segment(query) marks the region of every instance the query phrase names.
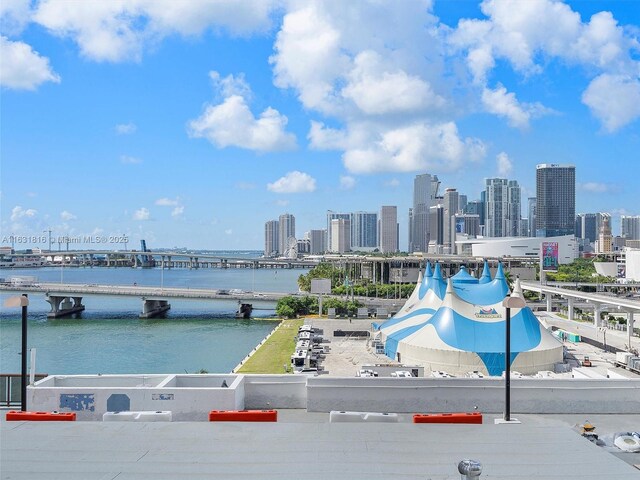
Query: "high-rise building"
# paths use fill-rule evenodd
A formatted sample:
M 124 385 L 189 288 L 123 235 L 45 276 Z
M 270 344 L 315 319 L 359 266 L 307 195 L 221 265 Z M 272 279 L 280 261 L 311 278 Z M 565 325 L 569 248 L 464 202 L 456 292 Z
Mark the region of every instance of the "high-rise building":
M 528 197 L 528 231 L 527 235 L 530 237 L 536 237 L 536 197 Z
M 331 240 L 330 251 L 334 253 L 344 253 L 350 251 L 350 221 L 347 219 L 338 218 L 331 220 Z
M 454 252 L 456 227 L 455 222 L 452 218 L 458 213 L 459 207 L 459 192 L 454 188 L 447 188 L 445 191 L 443 201 L 443 243 L 445 250 L 450 249 L 448 253 Z
M 265 223 L 265 240 L 264 257 L 270 257 L 277 256 L 279 247 L 279 222 L 276 220 L 270 220 Z
M 585 213 L 576 215 L 575 230 L 576 238 L 583 239 L 585 243 L 594 243 L 597 239 L 597 232 L 599 231 L 598 224 L 598 215 L 594 213 Z
M 508 213 L 508 180 L 501 178 L 490 178 L 486 180 L 486 205 L 485 228 L 485 235 L 489 237 L 501 237 L 506 236 L 505 226 Z
M 409 252 L 427 252 L 430 239 L 429 222 L 430 207 L 434 205 L 440 183 L 436 175 L 424 174 L 416 176 L 414 180 L 413 206 L 410 212 L 410 236 Z
M 610 222 L 610 217 L 603 217 L 602 225 L 599 232 L 599 236 L 597 244 L 596 253 L 608 253 L 613 251 L 613 239 L 611 231 Z
M 350 221 L 351 217 L 351 213 L 339 213 L 329 210 L 327 212 L 327 246 L 330 250 L 332 243 L 332 233 L 331 224 L 332 220 L 337 219 L 342 219 Z M 350 231 L 349 234 L 350 236 Z
M 457 213 L 464 213 L 465 210 L 468 202 L 468 196 L 464 194 L 459 194 L 459 201 L 458 199 L 459 205 L 459 209 Z
M 378 247 L 377 225 L 378 221 L 378 214 L 369 212 L 355 212 L 350 215 L 351 235 L 350 243 L 351 243 L 351 251 L 366 250 L 372 250 Z
M 430 207 L 430 214 L 429 218 L 430 222 L 429 229 L 430 227 L 430 240 L 427 252 L 439 254 L 442 253 L 443 245 L 443 235 L 444 213 L 443 205 L 439 204 Z
M 630 240 L 636 240 L 640 239 L 640 216 L 635 216 L 621 215 L 621 237 Z
M 279 246 L 278 249 L 280 255 L 285 255 L 288 249 L 294 246 L 291 244 L 290 246 L 291 238 L 296 239 L 295 228 L 295 217 L 291 214 L 286 213 L 279 216 L 278 227 Z
M 475 214 L 455 214 L 454 219 L 455 229 L 456 233 L 468 235 L 470 237 L 475 237 L 479 235 L 480 230 L 479 215 Z
M 485 206 L 483 200 L 476 200 L 472 201 L 468 201 L 464 211 L 465 214 L 475 215 L 479 215 L 479 221 L 481 226 L 485 226 Z M 483 196 L 485 193 L 483 190 Z
M 382 253 L 396 253 L 399 249 L 398 235 L 397 206 L 382 206 L 380 211 L 379 230 L 379 248 Z
M 512 236 L 510 237 L 520 236 L 521 204 L 521 189 L 517 181 L 511 179 L 508 183 L 507 190 L 508 200 L 506 220 L 506 231 L 504 232 L 504 236 Z
M 527 237 L 529 231 L 528 226 L 529 228 L 529 223 L 527 218 L 521 218 L 520 221 L 519 237 Z
M 327 252 L 327 231 L 324 229 L 320 229 L 318 230 L 311 230 L 308 232 L 308 236 L 310 243 L 310 254 L 315 255 L 321 254 Z
M 570 235 L 575 234 L 575 165 L 547 164 L 537 164 L 536 169 L 536 236 L 543 237 Z

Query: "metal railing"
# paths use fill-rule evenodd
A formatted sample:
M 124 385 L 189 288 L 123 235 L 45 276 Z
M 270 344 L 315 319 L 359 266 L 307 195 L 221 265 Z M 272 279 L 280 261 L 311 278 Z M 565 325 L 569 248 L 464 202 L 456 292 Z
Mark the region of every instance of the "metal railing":
M 0 374 L 0 407 L 21 407 L 21 374 Z M 36 381 L 40 380 L 48 376 L 48 374 L 34 374 L 34 380 Z

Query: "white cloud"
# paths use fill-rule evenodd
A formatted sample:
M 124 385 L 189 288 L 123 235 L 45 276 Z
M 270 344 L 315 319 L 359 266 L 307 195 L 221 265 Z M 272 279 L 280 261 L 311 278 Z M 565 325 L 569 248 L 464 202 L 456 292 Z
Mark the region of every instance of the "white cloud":
M 172 210 L 171 215 L 172 217 L 176 217 L 181 216 L 184 212 L 185 207 L 183 206 L 177 206 Z
M 316 188 L 316 180 L 309 175 L 298 171 L 291 171 L 276 181 L 267 185 L 268 190 L 277 193 L 302 193 L 313 192 Z
M 176 33 L 185 36 L 199 35 L 208 29 L 223 30 L 242 35 L 266 30 L 271 22 L 270 16 L 278 1 L 249 0 L 240 2 L 233 0 L 210 0 L 194 2 L 167 0 L 85 1 L 43 0 L 38 6 L 33 19 L 48 29 L 54 35 L 71 38 L 78 46 L 82 55 L 93 60 L 116 62 L 130 60 L 140 60 L 146 45 L 153 45 L 163 38 Z
M 3 0 L 0 4 L 0 30 L 6 34 L 13 35 L 20 33 L 29 21 L 31 15 L 30 0 Z
M 117 134 L 122 135 L 127 135 L 135 133 L 137 129 L 137 127 L 134 123 L 130 122 L 129 123 L 123 124 L 118 124 L 115 126 L 115 130 Z
M 1 61 L 0 76 L 0 86 L 7 88 L 19 90 L 34 90 L 43 83 L 48 82 L 60 83 L 60 77 L 50 68 L 49 59 L 41 56 L 31 48 L 28 44 L 18 41 L 10 41 L 5 36 L 0 36 L 0 57 Z
M 65 221 L 76 220 L 77 218 L 77 216 L 68 211 L 65 210 L 61 212 L 60 217 Z
M 150 219 L 150 213 L 148 209 L 144 207 L 142 207 L 134 212 L 133 216 L 133 220 L 141 221 L 145 221 Z
M 487 111 L 502 117 L 506 117 L 510 126 L 521 128 L 528 128 L 530 119 L 553 112 L 539 103 L 532 104 L 520 103 L 513 92 L 507 92 L 506 88 L 499 83 L 495 91 L 484 87 L 481 98 L 484 106 Z
M 502 177 L 508 177 L 511 173 L 513 169 L 513 165 L 511 160 L 505 152 L 502 152 L 497 155 L 496 159 L 497 161 L 497 165 L 498 175 Z
M 640 117 L 640 77 L 632 78 L 627 76 L 603 74 L 593 80 L 582 95 L 582 100 L 602 123 L 607 131 L 612 132 L 632 122 Z
M 290 201 L 285 199 L 277 199 L 275 202 L 276 205 L 281 207 L 285 207 L 289 205 L 290 203 Z
M 386 70 L 386 66 L 380 55 L 373 51 L 368 50 L 358 54 L 355 58 L 353 68 L 349 75 L 351 81 L 341 92 L 344 97 L 352 100 L 363 113 L 371 115 L 377 115 L 418 111 L 428 108 L 438 108 L 444 105 L 444 99 L 438 95 L 434 93 L 430 84 L 416 75 L 410 75 L 402 70 L 390 72 Z
M 343 156 L 346 168 L 352 173 L 368 173 L 390 171 L 408 172 L 429 170 L 440 171 L 454 171 L 458 169 L 466 162 L 481 160 L 485 155 L 485 145 L 477 139 L 469 138 L 464 139 L 459 136 L 457 126 L 452 122 L 433 125 L 421 123 L 382 132 L 377 139 L 369 145 L 347 150 Z
M 160 198 L 155 201 L 155 205 L 160 206 L 174 206 L 174 207 L 179 205 L 179 200 L 178 198 L 174 199 L 170 199 L 166 197 L 162 197 L 164 198 Z
M 248 96 L 251 91 L 241 75 L 237 78 L 229 76 L 221 80 L 216 71 L 210 74 L 216 86 L 224 97 L 224 101 L 220 104 L 215 105 L 207 104 L 203 114 L 198 118 L 189 122 L 188 129 L 190 136 L 198 138 L 205 138 L 217 147 L 222 148 L 232 146 L 261 152 L 289 150 L 295 148 L 296 144 L 295 136 L 285 131 L 288 120 L 286 116 L 282 115 L 275 109 L 268 107 L 256 118 L 250 110 L 245 97 L 238 94 L 239 91 Z
M 225 235 L 231 235 L 233 234 L 233 230 L 231 229 L 225 229 L 224 231 Z
M 11 218 L 10 216 L 11 221 L 16 221 L 22 218 L 34 218 L 37 214 L 37 210 L 29 208 L 30 209 L 25 209 L 21 206 L 16 206 L 12 209 Z
M 120 157 L 121 163 L 126 164 L 139 164 L 143 161 L 139 158 L 126 155 L 123 155 Z
M 347 136 L 345 132 L 340 130 L 327 127 L 321 122 L 311 121 L 311 125 L 309 133 L 307 137 L 310 142 L 310 148 L 320 150 L 338 150 L 346 148 L 348 144 L 347 140 Z
M 243 74 L 239 74 L 237 77 L 231 74 L 223 78 L 221 78 L 219 73 L 215 71 L 210 71 L 209 76 L 212 81 L 215 90 L 220 92 L 224 99 L 225 98 L 235 95 L 240 96 L 248 100 L 252 97 L 252 91 Z
M 339 183 L 340 181 L 340 188 L 344 190 L 349 190 L 354 188 L 356 184 L 356 179 L 350 176 L 340 176 Z
M 461 20 L 448 37 L 448 43 L 455 49 L 466 53 L 467 66 L 476 84 L 482 87 L 482 101 L 488 111 L 506 118 L 511 125 L 522 128 L 527 126 L 530 119 L 550 112 L 538 103 L 520 104 L 512 93 L 507 93 L 502 84 L 492 90 L 487 84 L 487 74 L 495 67 L 497 59 L 506 59 L 516 71 L 526 76 L 535 75 L 543 71 L 545 64 L 556 58 L 567 64 L 583 66 L 599 75 L 583 94 L 582 100 L 603 124 L 606 130 L 613 131 L 639 117 L 637 102 L 620 101 L 625 95 L 638 96 L 638 74 L 640 64 L 632 52 L 637 51 L 639 46 L 637 38 L 620 27 L 610 12 L 600 12 L 593 15 L 588 22 L 582 22 L 580 15 L 563 2 L 551 0 L 486 0 L 481 3 L 481 10 L 488 18 L 484 20 Z M 611 105 L 606 104 L 605 96 L 609 87 L 622 94 L 612 99 Z

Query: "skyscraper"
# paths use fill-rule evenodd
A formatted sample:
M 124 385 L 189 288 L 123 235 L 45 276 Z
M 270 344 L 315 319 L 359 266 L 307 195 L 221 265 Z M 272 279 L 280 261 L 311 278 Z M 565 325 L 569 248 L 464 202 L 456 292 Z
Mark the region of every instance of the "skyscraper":
M 532 237 L 536 237 L 536 197 L 528 197 L 528 236 Z
M 296 238 L 295 229 L 295 217 L 291 214 L 286 213 L 279 216 L 278 227 L 279 236 L 278 250 L 280 255 L 284 255 L 289 247 L 289 238 Z
M 378 217 L 377 213 L 365 212 L 355 212 L 350 215 L 351 234 L 351 250 L 355 251 L 360 250 L 374 249 L 378 246 L 377 229 Z
M 331 224 L 332 220 L 337 219 L 342 219 L 350 221 L 352 215 L 348 213 L 339 213 L 329 210 L 327 212 L 327 246 L 330 251 L 332 243 L 332 233 Z
M 486 180 L 486 205 L 485 228 L 485 235 L 489 237 L 501 237 L 506 236 L 505 227 L 508 210 L 508 180 L 500 178 L 490 178 Z
M 324 228 L 320 230 L 310 230 L 308 235 L 310 242 L 310 252 L 312 255 L 321 254 L 327 251 L 327 232 Z
M 427 252 L 430 239 L 429 220 L 429 208 L 434 205 L 440 183 L 437 176 L 428 174 L 422 174 L 416 176 L 414 180 L 413 206 L 410 212 L 410 236 L 409 252 Z
M 640 239 L 640 216 L 633 216 L 621 215 L 621 236 L 626 239 L 632 240 L 636 240 Z
M 454 249 L 455 239 L 455 221 L 451 219 L 458 213 L 459 205 L 459 194 L 455 188 L 447 188 L 445 191 L 443 201 L 443 244 L 445 248 L 450 248 L 449 253 L 452 253 Z
M 584 213 L 576 215 L 576 237 L 584 240 L 588 244 L 596 241 L 599 230 L 598 225 L 597 214 L 591 213 Z
M 338 218 L 331 220 L 331 240 L 330 251 L 336 253 L 344 253 L 350 251 L 350 220 Z
M 510 180 L 507 187 L 508 191 L 508 200 L 506 220 L 506 229 L 505 236 L 520 236 L 521 204 L 521 190 L 517 180 Z
M 543 237 L 566 235 L 575 234 L 575 165 L 537 164 L 536 169 L 536 236 Z
M 279 222 L 276 220 L 270 220 L 265 223 L 265 240 L 264 257 L 270 257 L 278 255 L 279 243 Z
M 398 236 L 397 207 L 395 206 L 382 206 L 381 208 L 379 224 L 379 235 L 380 251 L 383 253 L 393 253 L 399 251 Z

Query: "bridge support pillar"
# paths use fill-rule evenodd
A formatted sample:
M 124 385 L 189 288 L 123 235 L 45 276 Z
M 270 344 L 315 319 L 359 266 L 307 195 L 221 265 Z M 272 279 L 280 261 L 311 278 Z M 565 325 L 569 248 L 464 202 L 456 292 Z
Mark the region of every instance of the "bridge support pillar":
M 170 269 L 171 267 L 171 256 L 167 256 L 167 263 L 168 267 L 166 268 Z
M 58 318 L 81 312 L 85 310 L 85 306 L 82 303 L 82 297 L 76 296 L 72 297 L 66 296 L 49 295 L 47 298 L 47 302 L 51 304 L 51 311 L 47 313 L 47 318 Z
M 552 311 L 553 303 L 552 298 L 553 298 L 552 294 L 545 294 L 546 300 L 546 306 L 547 312 L 551 312 Z
M 600 326 L 600 323 L 601 319 L 600 319 L 602 311 L 602 305 L 598 303 L 594 303 L 594 326 L 596 327 Z
M 250 318 L 253 309 L 252 304 L 244 303 L 239 302 L 238 309 L 236 313 L 236 317 L 239 318 L 243 318 L 247 319 Z
M 143 319 L 152 318 L 163 315 L 170 309 L 170 305 L 167 300 L 149 299 L 143 299 L 143 310 L 139 316 L 139 318 Z
M 571 321 L 575 320 L 574 319 L 574 298 L 572 297 L 568 297 L 567 301 L 568 307 L 568 319 Z

